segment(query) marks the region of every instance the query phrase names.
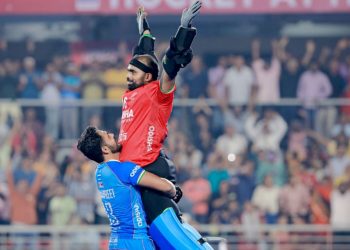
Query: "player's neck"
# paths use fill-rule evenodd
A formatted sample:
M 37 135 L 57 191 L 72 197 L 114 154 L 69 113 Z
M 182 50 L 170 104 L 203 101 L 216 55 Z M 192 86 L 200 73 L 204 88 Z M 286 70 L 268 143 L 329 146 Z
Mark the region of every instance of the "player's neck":
M 115 160 L 119 161 L 119 152 L 117 153 L 109 154 L 104 156 L 104 160 L 105 162 L 113 160 Z

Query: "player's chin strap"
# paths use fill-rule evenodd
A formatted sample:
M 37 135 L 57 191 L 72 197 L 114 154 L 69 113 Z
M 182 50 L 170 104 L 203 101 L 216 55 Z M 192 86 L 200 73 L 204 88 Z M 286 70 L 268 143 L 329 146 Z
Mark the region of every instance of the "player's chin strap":
M 151 224 L 149 230 L 150 235 L 155 242 L 159 249 L 164 250 L 204 250 L 214 250 L 199 233 L 193 227 L 188 224 L 184 223 L 180 223 L 173 209 L 174 208 L 168 208 L 162 212 Z

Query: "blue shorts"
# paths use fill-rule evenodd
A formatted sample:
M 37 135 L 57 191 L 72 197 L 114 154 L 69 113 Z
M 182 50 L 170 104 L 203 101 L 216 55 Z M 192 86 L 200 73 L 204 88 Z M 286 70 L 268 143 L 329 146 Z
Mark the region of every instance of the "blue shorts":
M 111 238 L 109 242 L 109 250 L 134 250 L 132 249 L 139 250 L 155 250 L 155 247 L 153 243 L 152 239 L 148 238 L 142 239 L 125 239 Z

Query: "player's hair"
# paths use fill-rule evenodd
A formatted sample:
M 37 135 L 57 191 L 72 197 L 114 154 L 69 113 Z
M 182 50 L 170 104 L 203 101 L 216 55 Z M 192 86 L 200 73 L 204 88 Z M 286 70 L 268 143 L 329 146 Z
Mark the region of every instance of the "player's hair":
M 103 153 L 101 147 L 103 141 L 101 136 L 97 133 L 97 131 L 96 127 L 88 126 L 81 135 L 78 141 L 78 143 L 77 148 L 88 158 L 98 163 L 102 163 L 104 160 Z
M 159 69 L 157 61 L 150 55 L 146 54 L 142 55 L 137 55 L 133 58 L 141 62 L 153 70 L 156 73 L 152 73 L 152 79 L 153 81 L 158 79 Z

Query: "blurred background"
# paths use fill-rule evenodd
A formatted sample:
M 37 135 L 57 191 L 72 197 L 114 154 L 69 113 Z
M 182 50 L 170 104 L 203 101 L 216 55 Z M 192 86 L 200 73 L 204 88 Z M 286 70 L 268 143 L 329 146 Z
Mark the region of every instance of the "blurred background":
M 207 237 L 224 237 L 226 241 L 213 238 L 215 249 L 259 250 L 264 249 L 350 249 L 350 0 L 205 0 L 200 16 L 193 23 L 199 32 L 193 45 L 195 56 L 191 64 L 178 75 L 175 105 L 168 126 L 169 132 L 164 149 L 176 164 L 178 181 L 184 192 L 180 205 L 185 217 Z M 0 225 L 0 249 L 108 249 L 108 221 L 97 193 L 94 178 L 95 164 L 83 157 L 76 149 L 76 141 L 83 129 L 89 124 L 118 133 L 121 113 L 121 97 L 126 88 L 126 68 L 131 56 L 131 49 L 139 41 L 134 11 L 142 4 L 148 12 L 152 33 L 156 38 L 157 53 L 160 59 L 167 48 L 169 39 L 177 30 L 182 9 L 189 4 L 190 0 L 63 0 L 54 2 L 42 0 L 1 0 L 0 5 Z

